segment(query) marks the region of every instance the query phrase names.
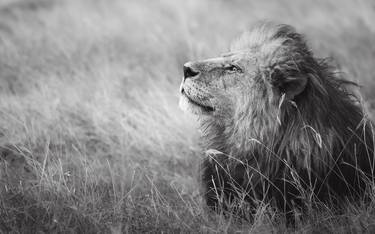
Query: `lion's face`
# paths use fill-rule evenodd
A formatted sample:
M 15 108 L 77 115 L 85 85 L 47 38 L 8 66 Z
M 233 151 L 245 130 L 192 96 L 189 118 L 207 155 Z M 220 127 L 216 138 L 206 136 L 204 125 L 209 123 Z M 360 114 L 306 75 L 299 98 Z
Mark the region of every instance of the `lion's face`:
M 280 108 L 283 103 L 292 103 L 296 101 L 296 97 L 303 93 L 308 82 L 320 83 L 313 74 L 314 67 L 318 66 L 313 57 L 302 36 L 295 32 L 294 28 L 284 25 L 275 25 L 265 24 L 255 28 L 251 31 L 246 32 L 231 44 L 230 52 L 219 57 L 204 60 L 189 62 L 184 65 L 184 77 L 180 89 L 181 93 L 180 104 L 181 108 L 194 114 L 213 117 L 214 120 L 225 121 L 229 124 L 239 128 L 239 122 L 247 126 L 255 125 L 260 126 L 270 125 L 272 121 L 280 121 Z M 302 100 L 301 95 L 298 100 Z
M 188 111 L 194 114 L 228 117 L 232 116 L 241 106 L 244 102 L 243 98 L 250 98 L 249 95 L 255 95 L 250 93 L 250 90 L 258 90 L 259 92 L 259 88 L 252 87 L 260 83 L 257 79 L 257 71 L 254 58 L 247 50 L 225 54 L 219 57 L 199 61 L 189 62 L 184 65 L 184 77 L 182 81 L 180 89 L 181 93 L 180 102 L 180 106 L 183 110 Z

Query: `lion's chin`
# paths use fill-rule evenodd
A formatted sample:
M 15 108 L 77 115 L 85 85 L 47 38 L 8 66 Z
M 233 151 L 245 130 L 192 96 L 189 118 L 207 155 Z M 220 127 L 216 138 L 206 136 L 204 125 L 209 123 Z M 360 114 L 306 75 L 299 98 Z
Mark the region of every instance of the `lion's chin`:
M 179 102 L 179 106 L 183 111 L 191 113 L 197 115 L 210 115 L 214 112 L 214 108 L 209 106 L 205 106 L 194 101 L 189 98 L 184 94 L 183 93 L 180 97 Z

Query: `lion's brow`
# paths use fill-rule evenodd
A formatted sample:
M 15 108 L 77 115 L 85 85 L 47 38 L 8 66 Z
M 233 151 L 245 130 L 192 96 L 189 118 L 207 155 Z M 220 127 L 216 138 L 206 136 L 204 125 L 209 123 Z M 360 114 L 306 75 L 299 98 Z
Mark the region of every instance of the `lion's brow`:
M 233 51 L 225 53 L 220 56 L 224 57 L 228 57 L 239 54 L 245 54 L 249 52 L 248 50 L 240 50 L 236 51 Z

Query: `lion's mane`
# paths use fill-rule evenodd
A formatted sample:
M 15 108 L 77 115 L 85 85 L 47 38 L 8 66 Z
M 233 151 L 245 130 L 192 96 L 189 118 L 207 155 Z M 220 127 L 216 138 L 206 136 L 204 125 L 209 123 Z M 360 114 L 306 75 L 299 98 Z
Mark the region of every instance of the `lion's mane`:
M 260 98 L 254 95 L 262 90 L 252 90 L 248 97 L 241 97 L 242 105 L 237 109 L 233 119 L 219 120 L 214 117 L 202 117 L 201 124 L 207 155 L 202 165 L 202 176 L 207 204 L 214 207 L 245 195 L 246 200 L 252 204 L 265 200 L 275 204 L 280 210 L 289 211 L 296 205 L 302 207 L 306 200 L 335 204 L 346 199 L 362 197 L 373 178 L 374 160 L 372 127 L 359 101 L 349 88 L 355 84 L 344 79 L 327 60 L 315 58 L 305 42 L 303 36 L 287 25 L 277 25 L 266 23 L 257 26 L 232 44 L 231 51 L 253 49 L 257 62 L 257 77 L 261 86 L 268 83 L 280 89 L 280 98 L 276 98 L 267 92 Z M 288 100 L 283 92 L 283 78 L 304 76 L 308 79 L 305 89 L 292 100 Z

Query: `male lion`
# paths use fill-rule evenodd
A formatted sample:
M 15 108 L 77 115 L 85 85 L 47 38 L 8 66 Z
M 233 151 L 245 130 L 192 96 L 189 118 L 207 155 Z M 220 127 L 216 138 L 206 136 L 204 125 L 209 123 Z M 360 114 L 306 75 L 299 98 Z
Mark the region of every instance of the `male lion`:
M 309 204 L 321 204 L 331 207 L 344 201 L 362 198 L 373 183 L 374 157 L 373 149 L 374 145 L 371 123 L 366 117 L 358 100 L 348 88 L 353 83 L 342 79 L 326 61 L 315 57 L 306 44 L 303 36 L 287 25 L 276 25 L 272 23 L 262 23 L 245 33 L 237 40 L 232 43 L 230 52 L 218 57 L 200 61 L 189 62 L 184 65 L 184 77 L 180 88 L 181 94 L 180 107 L 198 115 L 207 149 L 207 156 L 202 165 L 202 178 L 205 189 L 204 196 L 209 207 L 228 207 L 236 201 L 244 201 L 252 207 L 261 202 L 267 202 L 282 211 L 290 214 L 293 210 L 305 207 Z

